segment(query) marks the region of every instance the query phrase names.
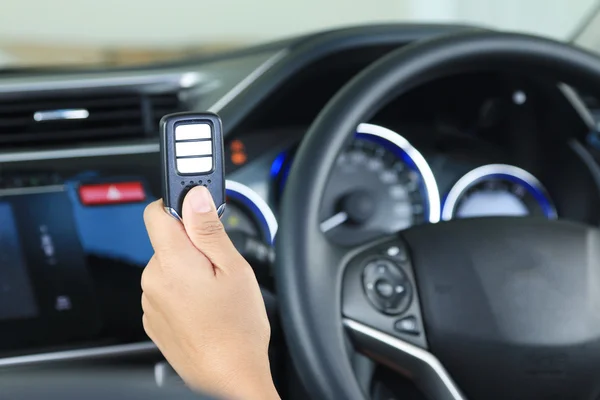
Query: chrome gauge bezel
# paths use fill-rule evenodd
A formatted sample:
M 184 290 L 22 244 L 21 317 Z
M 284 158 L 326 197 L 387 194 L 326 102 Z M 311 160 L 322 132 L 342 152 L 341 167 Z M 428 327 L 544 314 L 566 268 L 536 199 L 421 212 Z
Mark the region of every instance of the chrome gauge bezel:
M 542 208 L 545 215 L 548 219 L 557 219 L 558 215 L 555 207 L 548 192 L 544 186 L 534 175 L 523 169 L 512 165 L 502 164 L 488 164 L 476 168 L 463 175 L 453 186 L 446 197 L 443 205 L 441 218 L 445 221 L 453 219 L 459 202 L 464 194 L 473 186 L 489 178 L 503 178 L 509 180 L 516 181 L 524 185 L 534 196 Z M 545 204 L 540 204 L 542 199 Z
M 356 132 L 358 136 L 369 136 L 376 137 L 385 141 L 394 146 L 408 157 L 422 178 L 423 182 L 424 195 L 427 206 L 428 215 L 426 221 L 430 223 L 436 223 L 440 221 L 441 211 L 441 206 L 439 190 L 435 177 L 428 163 L 421 153 L 406 139 L 398 133 L 390 129 L 378 125 L 366 123 L 362 123 L 358 127 Z
M 236 181 L 230 180 L 226 180 L 226 197 L 238 201 L 250 211 L 254 217 L 256 217 L 265 239 L 269 244 L 273 244 L 278 228 L 278 222 L 273 212 L 264 199 L 249 187 Z

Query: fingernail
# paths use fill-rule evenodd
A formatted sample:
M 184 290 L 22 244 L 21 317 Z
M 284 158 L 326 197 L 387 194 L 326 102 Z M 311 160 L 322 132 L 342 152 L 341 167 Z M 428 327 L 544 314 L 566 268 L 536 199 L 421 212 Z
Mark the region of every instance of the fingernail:
M 209 213 L 212 209 L 212 205 L 213 201 L 210 193 L 207 188 L 201 186 L 197 186 L 191 190 L 188 194 L 192 210 L 196 213 Z

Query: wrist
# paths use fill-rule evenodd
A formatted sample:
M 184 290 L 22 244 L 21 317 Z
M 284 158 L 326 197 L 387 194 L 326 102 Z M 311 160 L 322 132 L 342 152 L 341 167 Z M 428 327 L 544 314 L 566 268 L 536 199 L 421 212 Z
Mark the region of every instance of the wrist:
M 233 390 L 231 398 L 235 400 L 281 400 L 273 382 L 270 371 L 268 373 L 260 374 L 249 374 L 234 380 L 230 388 Z
M 262 373 L 255 369 L 242 373 L 238 372 L 231 374 L 222 374 L 219 379 L 214 374 L 210 380 L 202 379 L 187 380 L 188 386 L 200 392 L 214 395 L 225 400 L 281 400 L 274 383 L 269 370 Z
M 271 379 L 269 381 L 262 384 L 242 387 L 240 387 L 239 393 L 236 393 L 232 398 L 232 400 L 280 400 L 280 397 Z

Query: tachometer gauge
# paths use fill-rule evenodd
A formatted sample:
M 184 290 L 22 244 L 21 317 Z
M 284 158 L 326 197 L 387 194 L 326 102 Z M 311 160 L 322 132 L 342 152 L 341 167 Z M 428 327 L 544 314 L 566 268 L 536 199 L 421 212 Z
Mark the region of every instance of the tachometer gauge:
M 444 202 L 442 214 L 442 219 L 447 220 L 455 218 L 466 218 L 492 216 L 538 216 L 553 219 L 557 218 L 556 210 L 547 191 L 538 179 L 528 172 L 515 166 L 500 164 L 492 164 L 479 167 L 469 172 L 456 182 L 448 194 Z
M 324 194 L 321 212 L 321 230 L 337 243 L 349 245 L 363 242 L 386 233 L 391 233 L 425 222 L 438 222 L 440 218 L 440 206 L 439 193 L 432 171 L 423 156 L 404 138 L 395 132 L 380 126 L 369 124 L 362 124 L 358 127 L 355 139 L 338 157 Z

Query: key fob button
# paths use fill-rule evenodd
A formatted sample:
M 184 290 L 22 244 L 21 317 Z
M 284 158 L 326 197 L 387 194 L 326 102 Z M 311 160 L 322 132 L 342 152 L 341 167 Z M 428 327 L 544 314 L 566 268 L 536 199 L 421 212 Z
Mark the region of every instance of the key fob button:
M 179 142 L 175 144 L 176 147 L 175 152 L 177 157 L 200 156 L 207 156 L 212 155 L 212 141 L 200 141 L 198 142 Z
M 199 124 L 182 124 L 175 127 L 175 141 L 187 140 L 212 139 L 212 130 L 210 125 L 206 123 L 201 123 Z
M 177 158 L 176 163 L 178 172 L 182 174 L 191 174 L 206 173 L 210 172 L 213 168 L 213 157 L 194 157 L 192 158 Z

